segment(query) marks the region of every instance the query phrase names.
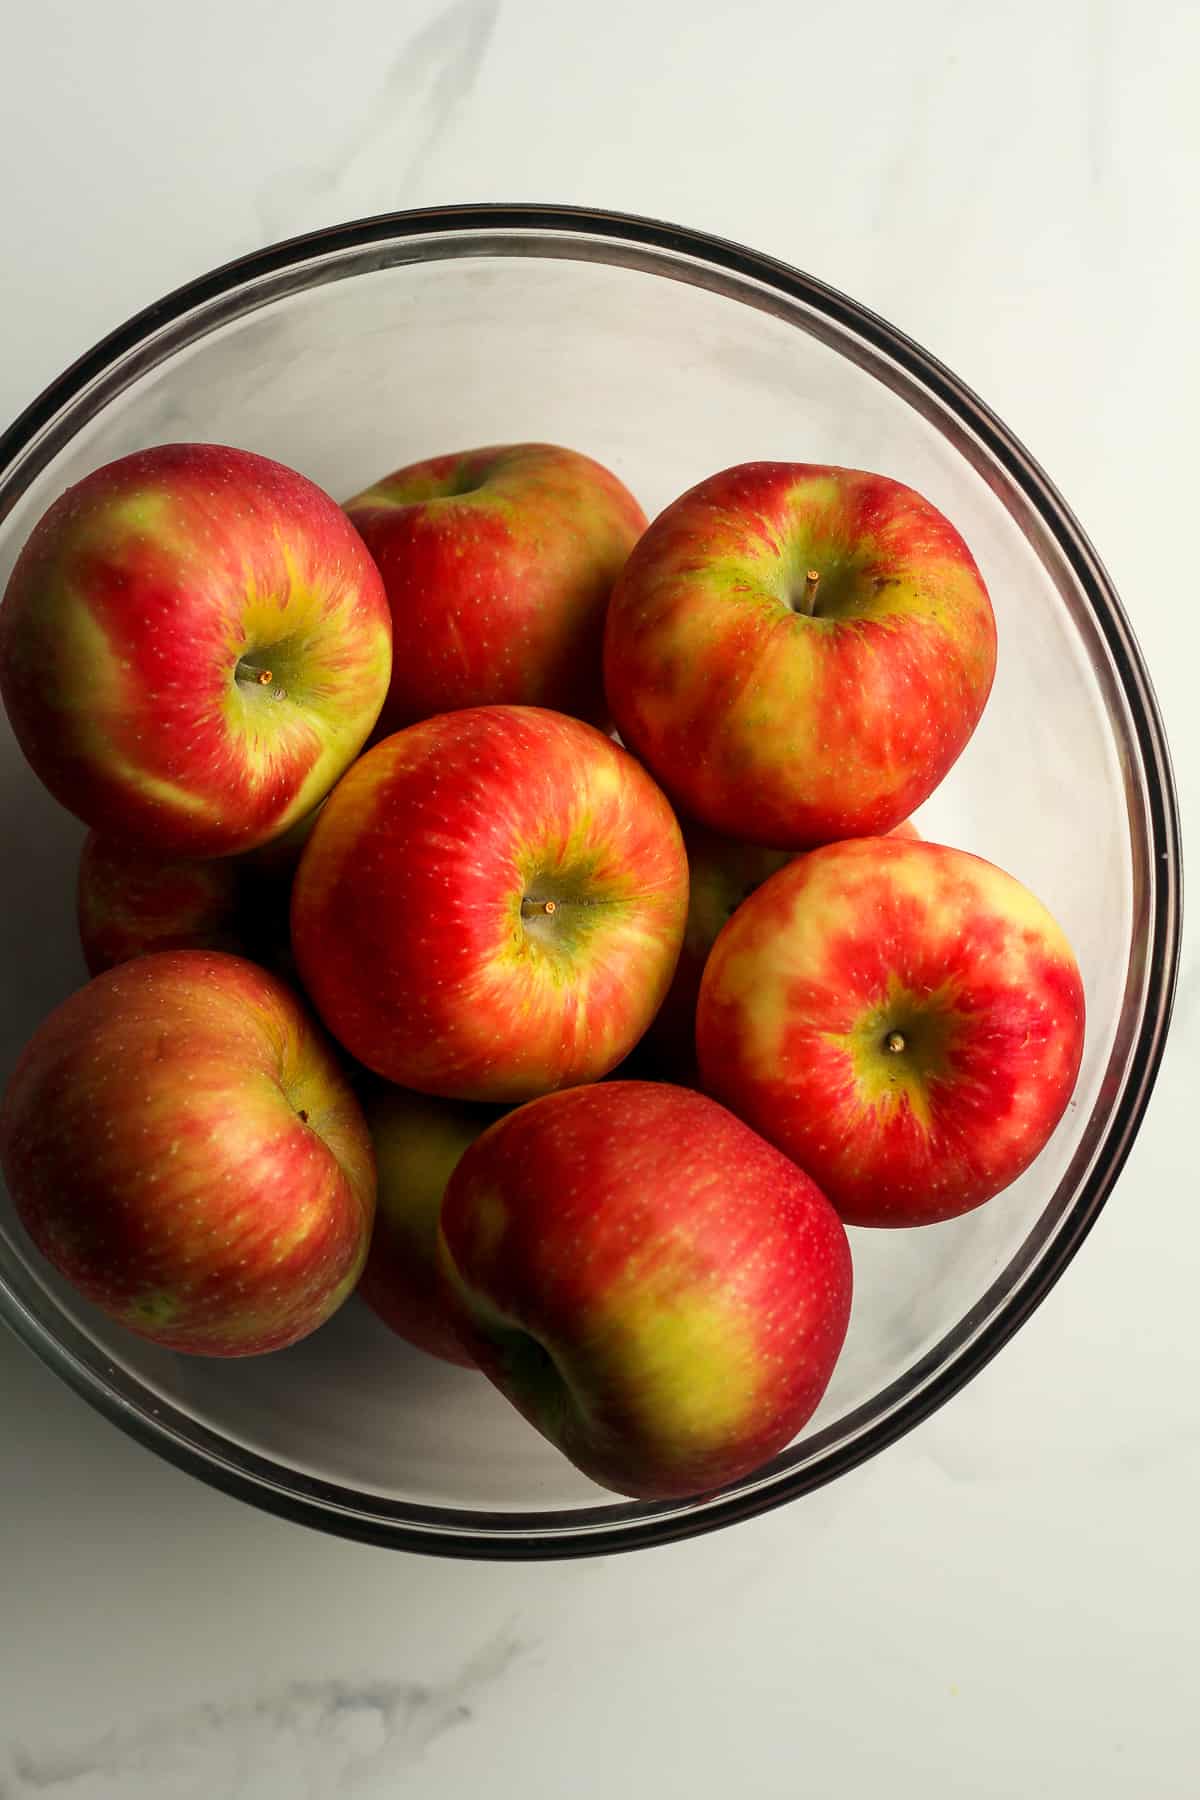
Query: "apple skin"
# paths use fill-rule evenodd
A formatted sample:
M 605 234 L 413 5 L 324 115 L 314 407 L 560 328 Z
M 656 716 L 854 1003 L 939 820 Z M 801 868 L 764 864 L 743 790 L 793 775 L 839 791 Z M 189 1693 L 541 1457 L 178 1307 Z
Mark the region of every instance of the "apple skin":
M 682 826 L 689 865 L 689 908 L 682 949 L 669 992 L 643 1043 L 647 1055 L 659 1057 L 662 1076 L 693 1086 L 698 1079 L 695 1054 L 695 1020 L 703 969 L 718 935 L 738 907 L 772 875 L 794 858 L 796 852 L 775 850 L 762 846 L 736 843 L 689 821 Z M 907 819 L 889 835 L 918 840 L 917 828 Z
M 241 856 L 203 861 L 166 857 L 90 831 L 82 846 L 77 883 L 77 917 L 81 947 L 89 973 L 95 975 L 137 956 L 170 949 L 215 949 L 248 957 L 286 975 L 290 972 L 289 905 L 291 880 L 315 818 L 313 812 L 277 840 Z
M 926 799 L 963 750 L 984 708 L 996 665 L 995 627 L 990 601 L 970 552 L 951 524 L 921 495 L 883 476 L 819 465 L 763 462 L 738 466 L 701 482 L 657 517 L 629 558 L 609 605 L 605 642 L 605 680 L 610 707 L 623 741 L 646 763 L 681 812 L 735 840 L 800 850 L 841 838 L 886 833 Z M 808 569 L 818 576 L 815 617 L 805 614 Z
M 330 1048 L 294 994 L 278 979 L 243 959 L 217 952 L 169 951 L 136 959 L 96 978 L 57 1007 L 26 1046 L 0 1107 L 0 1163 L 19 1216 L 38 1249 L 78 1291 L 136 1334 L 175 1351 L 229 1358 L 273 1350 L 295 1342 L 321 1325 L 351 1293 L 365 1261 L 374 1210 L 375 1169 L 368 1128 Z
M 658 1056 L 661 1076 L 690 1085 L 697 1084 L 695 1060 L 695 1020 L 702 973 L 713 943 L 736 908 L 772 874 L 790 862 L 795 852 L 733 842 L 689 821 L 683 828 L 689 867 L 689 907 L 681 951 L 669 991 L 643 1042 L 643 1059 Z
M 387 738 L 358 761 L 328 799 L 301 859 L 292 895 L 292 945 L 302 982 L 327 1026 L 357 1061 L 398 1085 L 449 1098 L 513 1104 L 555 1088 L 600 1078 L 623 1059 L 651 1021 L 669 985 L 682 937 L 688 894 L 687 863 L 679 828 L 665 798 L 645 770 L 612 740 L 580 721 L 537 708 L 488 707 L 440 715 Z
M 538 705 L 604 724 L 607 716 L 601 669 L 605 611 L 614 582 L 647 520 L 639 504 L 614 475 L 585 455 L 552 445 L 518 443 L 441 456 L 397 470 L 348 502 L 345 509 L 379 565 L 391 606 L 395 648 L 391 685 L 379 724 L 380 736 L 444 711 L 495 703 Z
M 440 1283 L 437 1251 L 439 1213 L 446 1185 L 469 1145 L 501 1115 L 496 1108 L 438 1099 L 383 1084 L 372 1084 L 361 1096 L 375 1151 L 378 1184 L 375 1226 L 358 1292 L 386 1325 L 415 1346 L 441 1359 L 467 1368 L 475 1366 L 452 1325 Z
M 0 610 L 0 692 L 19 743 L 35 772 L 63 805 L 102 833 L 140 844 L 163 856 L 213 857 L 244 850 L 275 837 L 313 808 L 366 741 L 390 679 L 390 615 L 379 572 L 339 506 L 312 482 L 266 458 L 220 445 L 160 445 L 106 465 L 64 493 L 36 526 L 16 564 Z
M 842 842 L 812 851 L 769 879 L 738 911 L 719 936 L 704 971 L 697 1017 L 697 1046 L 703 1086 L 807 1170 L 849 1224 L 877 1226 L 920 1225 L 954 1217 L 980 1205 L 1017 1178 L 1043 1148 L 1071 1098 L 1082 1056 L 1085 1011 L 1082 979 L 1068 942 L 1050 914 L 1019 882 L 983 859 L 936 844 L 881 838 Z
M 459 1333 L 482 1369 L 530 1421 L 594 1481 L 621 1494 L 652 1500 L 682 1497 L 721 1486 L 756 1468 L 790 1442 L 813 1414 L 846 1336 L 853 1275 L 846 1235 L 834 1211 L 809 1178 L 721 1107 L 698 1093 L 664 1084 L 616 1081 L 544 1097 L 506 1116 L 466 1150 L 441 1206 L 442 1272 Z
M 90 831 L 82 846 L 77 883 L 77 914 L 80 942 L 88 972 L 94 976 L 142 954 L 179 949 L 212 949 L 237 954 L 249 953 L 239 924 L 243 891 L 237 858 L 205 861 L 163 857 Z

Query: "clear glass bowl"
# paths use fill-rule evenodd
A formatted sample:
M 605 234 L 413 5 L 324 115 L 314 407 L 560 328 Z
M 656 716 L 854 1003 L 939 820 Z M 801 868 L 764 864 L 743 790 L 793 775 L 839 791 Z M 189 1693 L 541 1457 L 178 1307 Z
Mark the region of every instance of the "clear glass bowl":
M 1086 981 L 1090 1028 L 1077 1095 L 1052 1143 L 1022 1181 L 974 1215 L 916 1232 L 853 1232 L 857 1292 L 849 1340 L 827 1396 L 803 1437 L 766 1467 L 728 1489 L 681 1504 L 616 1503 L 574 1472 L 481 1378 L 409 1352 L 357 1301 L 294 1350 L 242 1363 L 180 1358 L 129 1337 L 68 1291 L 38 1258 L 0 1196 L 0 1306 L 9 1323 L 51 1368 L 132 1435 L 198 1476 L 281 1515 L 369 1541 L 438 1553 L 500 1558 L 604 1553 L 696 1534 L 798 1497 L 880 1450 L 962 1386 L 1020 1325 L 1069 1262 L 1113 1185 L 1134 1136 L 1161 1058 L 1180 928 L 1177 820 L 1166 746 L 1146 672 L 1113 588 L 1072 514 L 1021 445 L 947 370 L 879 319 L 807 276 L 726 242 L 642 219 L 543 207 L 463 207 L 368 219 L 274 247 L 201 278 L 130 321 L 64 374 L 0 440 L 0 584 L 37 516 L 64 487 L 113 457 L 163 440 L 219 440 L 283 459 L 343 498 L 388 468 L 447 449 L 522 439 L 560 440 L 612 465 L 652 513 L 700 477 L 744 459 L 779 458 L 867 466 L 917 486 L 948 514 L 971 544 L 993 596 L 999 625 L 999 672 L 988 711 L 966 754 L 919 816 L 924 833 L 984 854 L 1017 874 L 1053 908 L 1073 940 Z M 1 1077 L 47 1010 L 84 978 L 74 934 L 73 885 L 81 829 L 39 789 L 4 728 L 2 948 Z

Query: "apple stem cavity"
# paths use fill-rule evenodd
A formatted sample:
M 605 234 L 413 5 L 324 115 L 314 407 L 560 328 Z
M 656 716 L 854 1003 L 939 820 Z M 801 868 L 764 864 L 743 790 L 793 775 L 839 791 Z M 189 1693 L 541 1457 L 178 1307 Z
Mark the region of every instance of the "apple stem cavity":
M 261 668 L 248 661 L 239 661 L 235 673 L 235 680 L 264 688 L 274 688 L 273 698 L 285 698 L 285 691 L 282 686 L 275 687 L 276 678 L 272 668 Z
M 901 1054 L 906 1048 L 906 1040 L 903 1034 L 896 1029 L 887 1034 L 884 1041 L 884 1048 L 890 1053 L 896 1055 Z

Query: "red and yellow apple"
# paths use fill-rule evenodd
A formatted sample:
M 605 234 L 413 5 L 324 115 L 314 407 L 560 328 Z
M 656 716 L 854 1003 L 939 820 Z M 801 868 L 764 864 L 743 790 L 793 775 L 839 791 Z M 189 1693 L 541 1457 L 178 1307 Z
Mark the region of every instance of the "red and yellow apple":
M 622 1494 L 655 1500 L 688 1496 L 742 1477 L 787 1445 L 812 1416 L 846 1336 L 853 1278 L 846 1234 L 834 1211 L 808 1177 L 720 1106 L 700 1094 L 664 1084 L 616 1081 L 543 1097 L 500 1119 L 467 1150 L 452 1177 L 442 1205 L 440 1251 L 447 1296 L 460 1334 L 481 1368 L 531 1422 L 593 1480 Z
M 888 832 L 927 797 L 963 750 L 983 710 L 993 678 L 996 648 L 992 606 L 971 554 L 954 527 L 922 495 L 884 476 L 818 465 L 764 462 L 741 465 L 705 480 L 667 508 L 640 539 L 615 588 L 607 617 L 604 670 L 608 700 L 622 739 L 648 766 L 681 811 L 732 839 L 797 850 L 841 838 Z
M 370 1086 L 361 1096 L 375 1151 L 377 1174 L 377 1208 L 370 1250 L 357 1291 L 393 1331 L 426 1352 L 462 1366 L 475 1366 L 452 1326 L 439 1279 L 437 1248 L 439 1212 L 446 1186 L 467 1147 L 499 1116 L 495 1108 L 438 1099 L 383 1084 Z
M 318 1328 L 351 1293 L 365 1261 L 374 1210 L 375 1170 L 367 1125 L 329 1046 L 300 1002 L 282 982 L 245 960 L 216 952 L 170 951 L 139 958 L 98 977 L 63 1002 L 40 1027 L 22 1055 L 0 1107 L 0 1164 L 19 1216 L 39 1250 L 77 1290 L 129 1329 L 174 1351 L 236 1357 L 281 1348 Z
M 93 976 L 143 954 L 178 949 L 206 949 L 248 954 L 242 926 L 244 890 L 239 857 L 205 861 L 165 857 L 92 831 L 83 841 L 77 883 L 77 913 L 80 941 L 87 969 Z
M 140 955 L 178 948 L 215 949 L 243 955 L 286 974 L 290 958 L 289 905 L 291 879 L 316 815 L 311 813 L 277 840 L 240 856 L 208 860 L 161 856 L 120 839 L 89 833 L 82 848 L 77 885 L 77 914 L 81 946 L 89 972 L 94 975 Z
M 96 829 L 168 856 L 210 857 L 245 850 L 276 836 L 313 809 L 367 739 L 386 694 L 390 673 L 390 614 L 379 573 L 341 509 L 310 480 L 263 457 L 219 446 L 186 443 L 145 450 L 99 469 L 62 495 L 38 523 L 16 564 L 0 610 L 0 691 L 17 739 L 36 772 L 59 801 Z
M 644 769 L 619 746 L 590 725 L 541 709 L 496 706 L 439 715 L 387 738 L 358 761 L 328 798 L 303 854 L 292 894 L 292 943 L 301 979 L 326 1025 L 355 1058 L 390 1081 L 432 1095 L 504 1103 L 602 1077 L 625 1056 L 652 1020 L 672 977 L 687 913 L 687 862 L 679 829 L 666 799 Z
M 645 1055 L 660 1057 L 663 1077 L 690 1082 L 694 1079 L 696 1006 L 704 967 L 716 937 L 738 906 L 770 876 L 792 859 L 795 852 L 736 842 L 689 822 L 683 828 L 689 867 L 689 907 L 680 955 L 669 991 L 644 1040 Z
M 379 726 L 380 735 L 444 711 L 492 703 L 531 704 L 602 722 L 606 719 L 601 666 L 604 614 L 614 582 L 647 520 L 638 503 L 614 475 L 586 456 L 549 444 L 516 444 L 441 456 L 400 469 L 350 500 L 345 509 L 379 565 L 391 606 L 395 646 L 391 685 Z
M 1068 1104 L 1080 1066 L 1084 1029 L 1084 991 L 1072 949 L 1051 914 L 1016 879 L 978 857 L 938 845 L 884 837 L 836 843 L 798 858 L 760 887 L 723 929 L 705 967 L 698 1008 L 697 1047 L 703 1086 L 809 1173 L 849 1224 L 914 1226 L 954 1217 L 983 1203 L 1014 1180 L 1042 1150 Z

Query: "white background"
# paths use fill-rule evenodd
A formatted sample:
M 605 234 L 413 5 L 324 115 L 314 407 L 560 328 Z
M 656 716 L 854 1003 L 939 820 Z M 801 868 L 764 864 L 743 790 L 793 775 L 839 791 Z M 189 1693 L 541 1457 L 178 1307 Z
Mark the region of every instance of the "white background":
M 1189 938 L 1174 1036 L 1147 1123 L 1107 1211 L 1064 1281 L 998 1360 L 930 1422 L 867 1467 L 801 1504 L 712 1539 L 604 1563 L 512 1568 L 442 1564 L 345 1545 L 263 1517 L 167 1468 L 91 1413 L 7 1337 L 0 1339 L 0 1795 L 5 1800 L 277 1800 L 324 1796 L 609 1796 L 613 1791 L 935 1800 L 1195 1795 L 1200 1572 L 1200 1180 L 1193 1145 L 1200 1057 L 1200 960 Z M 0 418 L 7 419 L 92 340 L 177 283 L 269 240 L 376 210 L 456 200 L 558 200 L 648 212 L 744 240 L 842 287 L 926 344 L 987 398 L 1050 470 L 1097 543 L 1123 595 L 1160 691 L 1187 821 L 1200 822 L 1196 528 L 1200 142 L 1194 111 L 1200 16 L 1193 5 L 1017 1 L 1000 8 L 937 0 L 814 6 L 806 0 L 613 0 L 589 9 L 558 0 L 346 0 L 214 0 L 204 8 L 157 0 L 47 0 L 9 15 L 0 65 Z

